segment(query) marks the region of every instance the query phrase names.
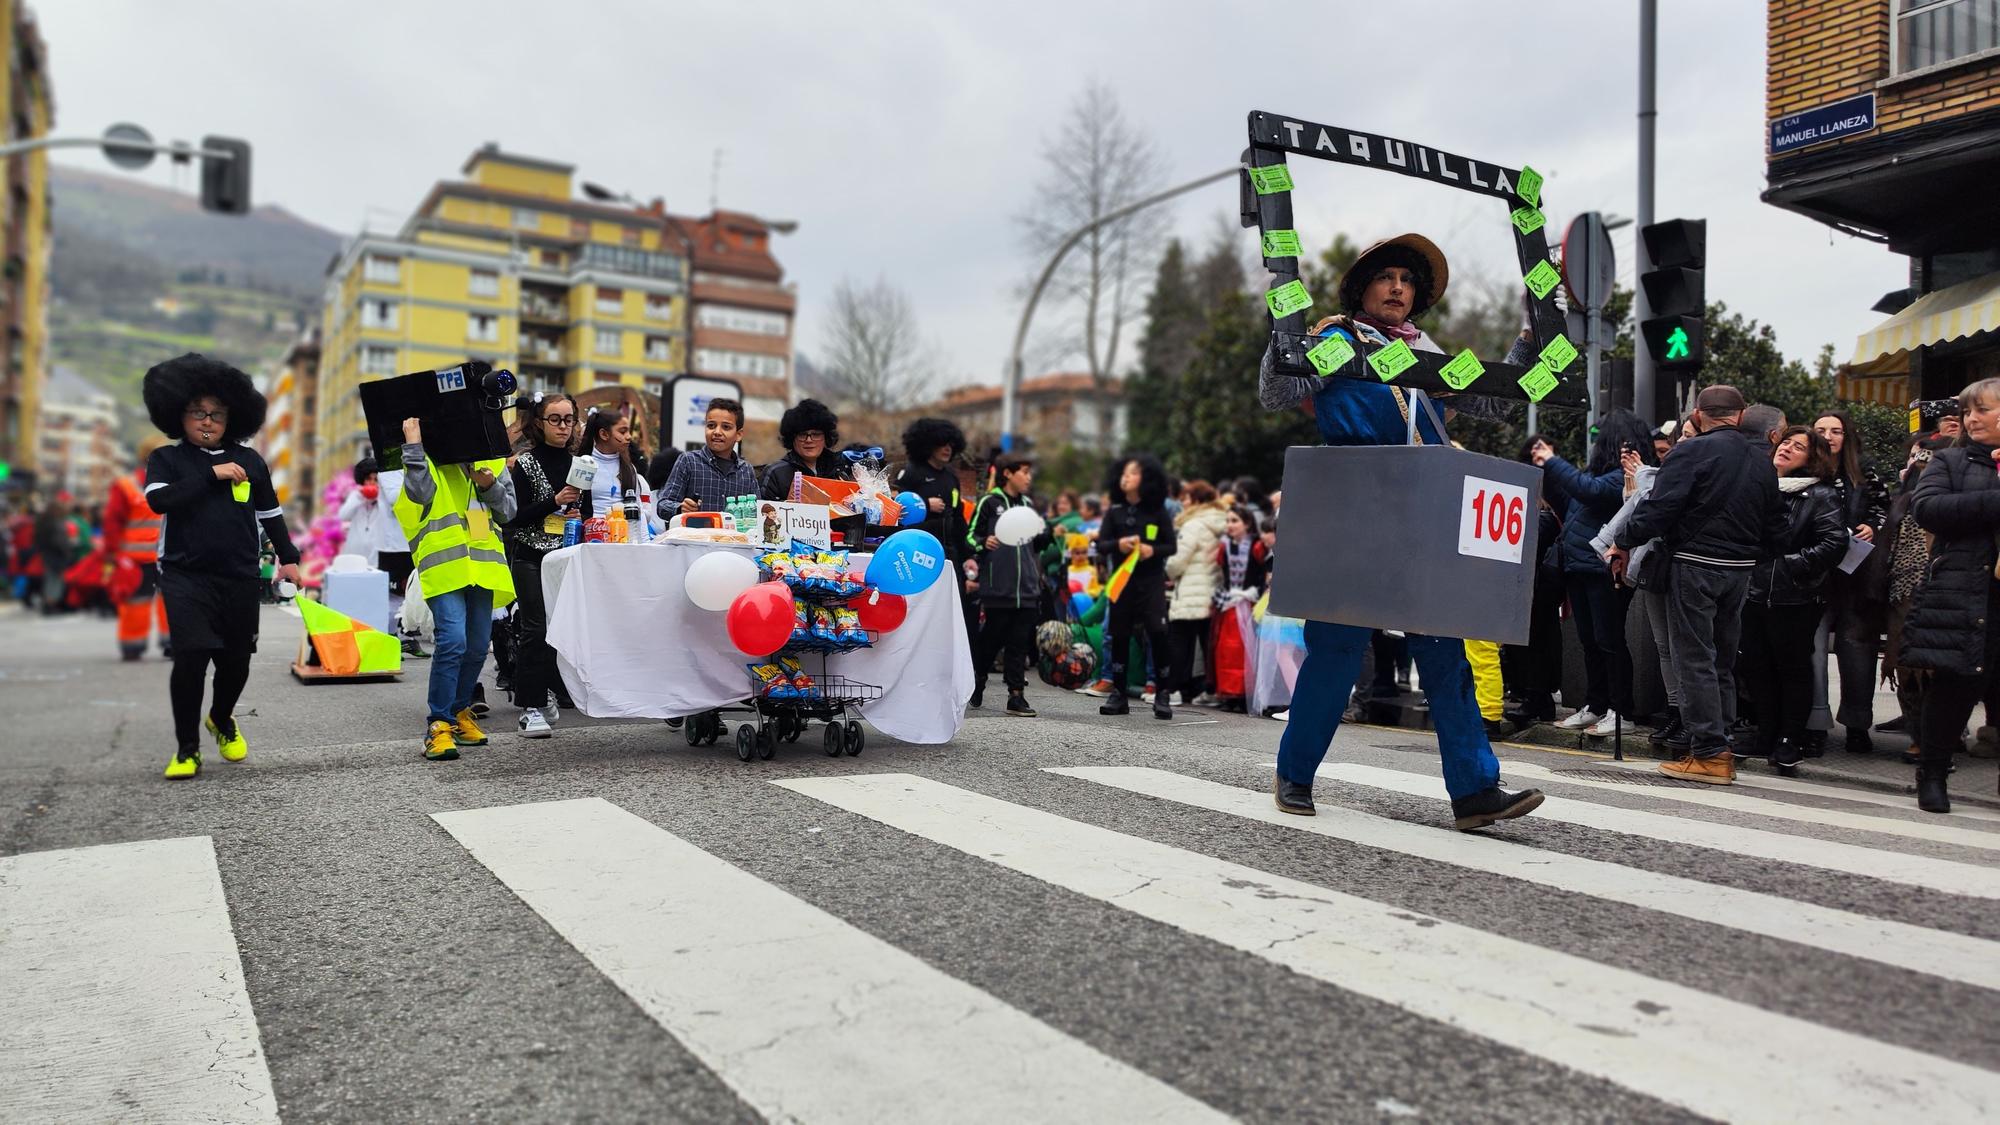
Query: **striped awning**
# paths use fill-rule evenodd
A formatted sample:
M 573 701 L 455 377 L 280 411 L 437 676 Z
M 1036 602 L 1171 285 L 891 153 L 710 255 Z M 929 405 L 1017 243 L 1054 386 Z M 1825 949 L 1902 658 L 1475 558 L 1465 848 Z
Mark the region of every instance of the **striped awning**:
M 1907 368 L 1906 355 L 1920 347 L 1937 345 L 2000 329 L 2000 273 L 1994 273 L 1925 295 L 1857 339 L 1856 349 L 1847 366 L 1858 373 L 1879 374 L 1898 367 Z
M 1911 400 L 1908 374 L 1904 373 L 1875 377 L 1854 374 L 1844 370 L 1836 374 L 1836 397 L 1845 402 L 1862 402 L 1894 407 L 1906 406 Z

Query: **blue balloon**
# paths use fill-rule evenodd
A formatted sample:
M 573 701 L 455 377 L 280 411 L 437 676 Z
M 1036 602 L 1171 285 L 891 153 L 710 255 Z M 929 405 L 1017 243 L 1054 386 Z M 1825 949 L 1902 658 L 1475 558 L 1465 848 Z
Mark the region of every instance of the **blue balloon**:
M 936 537 L 925 531 L 912 528 L 896 532 L 883 541 L 868 565 L 865 576 L 867 583 L 882 592 L 902 596 L 915 595 L 929 588 L 941 575 L 948 564 L 944 550 Z
M 900 526 L 911 526 L 922 522 L 928 516 L 928 509 L 925 501 L 913 491 L 905 491 L 894 497 L 901 509 Z
M 1081 618 L 1094 604 L 1094 599 L 1086 593 L 1078 592 L 1071 594 L 1070 601 L 1074 616 Z

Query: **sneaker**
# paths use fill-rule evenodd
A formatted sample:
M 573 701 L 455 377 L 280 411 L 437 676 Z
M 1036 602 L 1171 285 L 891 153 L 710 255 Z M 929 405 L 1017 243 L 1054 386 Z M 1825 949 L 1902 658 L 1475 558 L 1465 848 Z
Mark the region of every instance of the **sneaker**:
M 1275 721 L 1284 722 L 1288 722 L 1289 718 L 1289 708 L 1272 713 L 1269 717 Z
M 1130 714 L 1129 701 L 1122 692 L 1114 692 L 1106 697 L 1106 701 L 1100 705 L 1099 711 L 1100 715 L 1111 716 L 1120 716 Z
M 1467 831 L 1488 826 L 1499 821 L 1523 816 L 1537 808 L 1544 801 L 1544 796 L 1539 790 L 1531 789 L 1515 792 L 1507 791 L 1495 785 L 1465 798 L 1453 799 L 1454 827 L 1459 830 Z
M 479 726 L 471 709 L 468 708 L 459 712 L 454 723 L 450 724 L 456 744 L 461 747 L 485 746 L 489 740 L 486 734 Z
M 168 762 L 163 775 L 166 779 L 182 779 L 195 777 L 199 772 L 201 760 L 199 751 L 178 754 Z
M 1212 693 L 1204 692 L 1185 705 L 1211 709 L 1220 707 L 1224 700 Z
M 210 735 L 215 738 L 221 756 L 225 761 L 240 762 L 247 757 L 248 750 L 247 741 L 241 731 L 239 724 L 230 719 L 227 737 L 211 717 L 204 717 L 204 724 Z
M 985 685 L 980 682 L 975 688 L 968 701 L 967 705 L 969 709 L 974 709 L 983 708 L 983 697 Z
M 1806 758 L 1818 758 L 1823 756 L 1828 739 L 1829 731 L 1823 730 L 1808 730 L 1804 738 L 1799 744 L 1802 755 Z
M 424 651 L 418 638 L 414 636 L 404 636 L 402 640 L 402 651 L 404 655 L 419 659 L 431 659 L 431 653 Z
M 1707 757 L 1690 756 L 1660 764 L 1658 768 L 1660 773 L 1680 779 L 1720 785 L 1732 784 L 1735 778 L 1734 754 L 1724 751 Z
M 1160 720 L 1170 720 L 1174 717 L 1170 699 L 1170 693 L 1158 693 L 1150 700 L 1154 717 Z
M 1677 708 L 1669 708 L 1669 721 L 1664 725 L 1654 730 L 1649 736 L 1649 742 L 1655 745 L 1671 744 L 1684 739 L 1685 729 L 1681 714 Z
M 1599 721 L 1603 716 L 1584 708 L 1577 711 L 1556 724 L 1559 729 L 1576 731 L 1585 729 Z
M 490 708 L 486 700 L 484 687 L 484 683 L 475 683 L 472 700 L 468 708 L 475 717 L 483 718 L 490 713 Z
M 458 746 L 454 733 L 453 724 L 441 720 L 429 723 L 423 758 L 432 761 L 445 761 L 454 760 L 459 757 Z
M 1028 703 L 1022 693 L 1016 692 L 1009 695 L 1005 709 L 1007 714 L 1020 717 L 1036 717 L 1037 713 Z
M 547 693 L 546 705 L 541 708 L 547 720 L 551 723 L 559 721 L 561 714 L 558 697 L 552 690 Z
M 1874 748 L 1872 739 L 1865 727 L 1850 727 L 1846 729 L 1845 742 L 1845 749 L 1847 753 L 1860 755 L 1872 754 Z M 1984 731 L 1992 728 L 1980 728 Z
M 553 731 L 547 720 L 539 709 L 530 708 L 524 711 L 518 721 L 518 729 L 522 736 L 529 738 L 547 738 L 552 736 Z
M 1605 713 L 1593 726 L 1589 727 L 1585 733 L 1591 736 L 1600 737 L 1611 737 L 1619 732 L 1621 721 L 1614 709 Z
M 1085 687 L 1078 689 L 1079 693 L 1098 698 L 1109 698 L 1113 692 L 1113 685 L 1109 679 L 1102 678 Z
M 1290 782 L 1274 774 L 1274 800 L 1279 811 L 1295 815 L 1312 816 L 1316 815 L 1316 809 L 1313 803 L 1311 786 Z

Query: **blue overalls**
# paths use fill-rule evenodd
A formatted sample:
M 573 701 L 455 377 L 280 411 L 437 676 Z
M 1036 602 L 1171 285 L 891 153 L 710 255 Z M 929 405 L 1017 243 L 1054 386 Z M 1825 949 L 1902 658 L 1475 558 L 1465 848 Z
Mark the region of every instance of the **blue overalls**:
M 1373 629 L 1307 620 L 1304 624 L 1306 656 L 1297 676 L 1288 723 L 1280 744 L 1276 773 L 1287 781 L 1309 786 L 1329 749 L 1357 681 Z M 1499 766 L 1486 734 L 1462 640 L 1409 634 L 1408 641 L 1437 732 L 1447 792 L 1455 801 L 1499 784 Z M 1389 385 L 1338 376 L 1321 379 L 1313 398 L 1316 421 L 1323 444 L 1330 446 L 1401 445 L 1407 442 L 1408 425 Z M 1410 400 L 1424 444 L 1445 445 L 1446 439 L 1422 407 Z

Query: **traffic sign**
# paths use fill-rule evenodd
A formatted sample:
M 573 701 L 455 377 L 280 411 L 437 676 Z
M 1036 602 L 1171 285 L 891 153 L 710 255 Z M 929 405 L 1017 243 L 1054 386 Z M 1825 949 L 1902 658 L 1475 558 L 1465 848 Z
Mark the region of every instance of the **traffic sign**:
M 1593 211 L 1578 215 L 1567 228 L 1562 243 L 1562 271 L 1565 288 L 1573 307 L 1585 309 L 1602 308 L 1610 299 L 1616 279 L 1615 255 L 1602 215 Z
M 118 123 L 107 128 L 99 145 L 106 159 L 116 166 L 129 170 L 138 170 L 147 167 L 157 156 L 150 133 L 142 127 L 129 123 Z

